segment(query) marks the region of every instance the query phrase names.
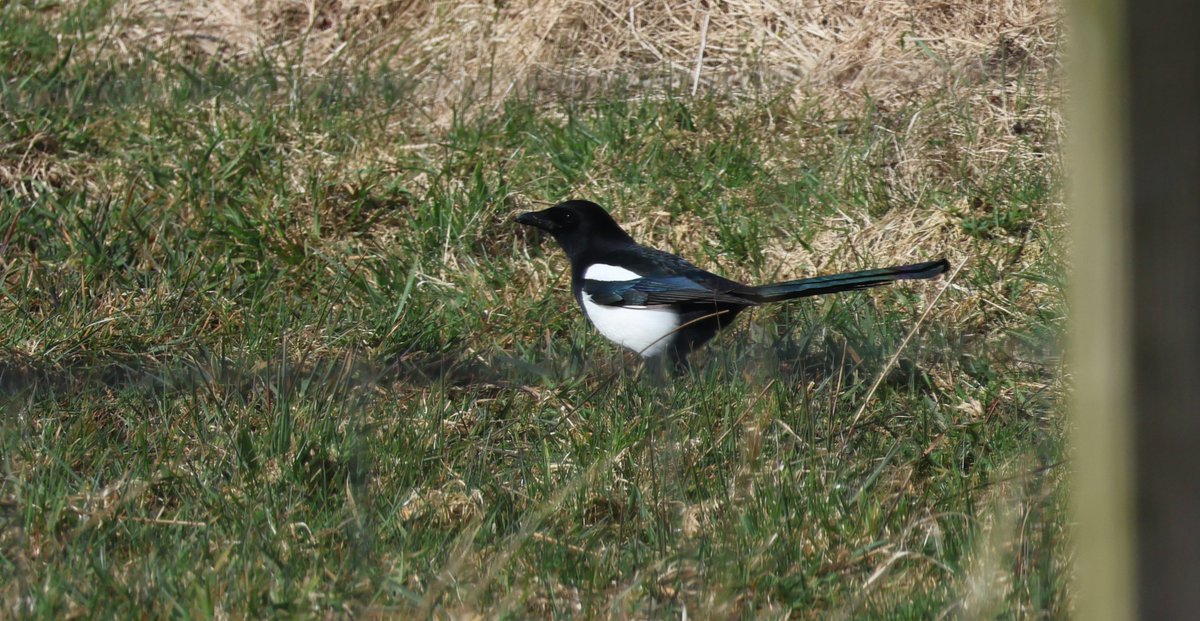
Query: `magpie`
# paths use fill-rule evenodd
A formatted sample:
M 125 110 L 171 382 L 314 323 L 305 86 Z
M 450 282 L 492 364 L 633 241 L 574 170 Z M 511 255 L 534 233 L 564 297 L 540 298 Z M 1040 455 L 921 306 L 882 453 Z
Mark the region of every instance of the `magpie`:
M 688 369 L 687 356 L 732 322 L 745 308 L 773 302 L 877 286 L 900 280 L 929 279 L 948 271 L 949 263 L 944 259 L 916 264 L 814 277 L 756 286 L 744 285 L 701 269 L 679 256 L 636 243 L 601 206 L 586 200 L 570 200 L 541 211 L 520 213 L 514 221 L 537 228 L 551 234 L 566 254 L 571 266 L 573 295 L 594 327 L 610 341 L 636 352 L 655 365 L 669 364 L 676 373 Z

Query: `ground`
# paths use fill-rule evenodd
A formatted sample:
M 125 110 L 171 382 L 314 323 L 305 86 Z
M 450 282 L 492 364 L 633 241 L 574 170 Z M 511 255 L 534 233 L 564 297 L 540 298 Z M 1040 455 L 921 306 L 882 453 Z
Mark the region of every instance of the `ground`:
M 1063 318 L 1057 13 L 1046 3 L 846 3 L 798 8 L 780 3 L 512 2 L 80 2 L 13 2 L 0 7 L 0 400 L 0 604 L 10 616 L 677 618 L 1067 618 L 1071 605 L 1060 346 Z M 664 386 L 590 328 L 571 299 L 565 261 L 551 241 L 512 223 L 514 213 L 572 197 L 604 203 L 636 238 L 739 281 L 760 282 L 945 257 L 953 264 L 948 277 L 754 310 L 697 356 L 693 373 Z

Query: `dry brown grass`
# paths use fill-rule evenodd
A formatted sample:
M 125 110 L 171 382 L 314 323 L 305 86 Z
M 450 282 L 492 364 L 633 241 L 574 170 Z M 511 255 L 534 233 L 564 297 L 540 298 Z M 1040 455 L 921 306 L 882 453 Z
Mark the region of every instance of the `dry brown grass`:
M 762 84 L 790 90 L 796 98 L 818 97 L 830 105 L 856 108 L 867 96 L 879 105 L 912 100 L 956 82 L 977 80 L 989 66 L 1007 59 L 1032 60 L 1035 71 L 1055 62 L 1060 19 L 1057 3 L 1046 0 L 999 0 L 965 3 L 943 1 L 865 0 L 841 2 L 609 0 L 520 0 L 490 3 L 419 0 L 128 0 L 118 8 L 126 18 L 119 34 L 127 48 L 181 42 L 197 54 L 233 60 L 265 57 L 316 72 L 341 57 L 360 63 L 386 64 L 413 77 L 431 117 L 443 123 L 450 118 L 450 106 L 463 103 L 494 104 L 535 75 L 568 78 L 567 84 L 615 76 L 651 79 L 699 90 L 749 91 Z

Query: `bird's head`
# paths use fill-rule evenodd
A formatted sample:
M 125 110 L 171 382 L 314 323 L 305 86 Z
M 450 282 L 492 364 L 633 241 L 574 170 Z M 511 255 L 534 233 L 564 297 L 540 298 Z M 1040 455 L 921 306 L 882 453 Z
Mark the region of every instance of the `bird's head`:
M 564 202 L 544 210 L 519 214 L 514 220 L 518 223 L 538 228 L 551 234 L 568 255 L 573 257 L 582 253 L 586 248 L 599 244 L 632 242 L 631 238 L 623 231 L 603 208 L 593 202 L 580 200 L 573 200 Z

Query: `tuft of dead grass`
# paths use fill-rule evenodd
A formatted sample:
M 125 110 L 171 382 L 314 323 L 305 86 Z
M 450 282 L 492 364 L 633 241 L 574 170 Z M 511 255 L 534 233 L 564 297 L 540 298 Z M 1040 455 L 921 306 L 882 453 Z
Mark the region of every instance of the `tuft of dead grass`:
M 537 75 L 563 79 L 567 86 L 615 76 L 656 81 L 696 90 L 748 92 L 765 85 L 790 90 L 796 98 L 821 98 L 826 105 L 856 109 L 867 97 L 877 105 L 911 101 L 954 82 L 978 80 L 993 65 L 1013 59 L 1043 64 L 1056 62 L 1059 4 L 1046 0 L 996 0 L 972 3 L 881 0 L 786 2 L 779 0 L 672 1 L 666 0 L 518 0 L 492 3 L 427 0 L 127 0 L 119 4 L 121 49 L 181 44 L 198 56 L 234 62 L 266 58 L 283 66 L 318 72 L 342 58 L 401 71 L 413 78 L 419 99 L 438 125 L 448 122 L 455 107 L 496 104 Z

